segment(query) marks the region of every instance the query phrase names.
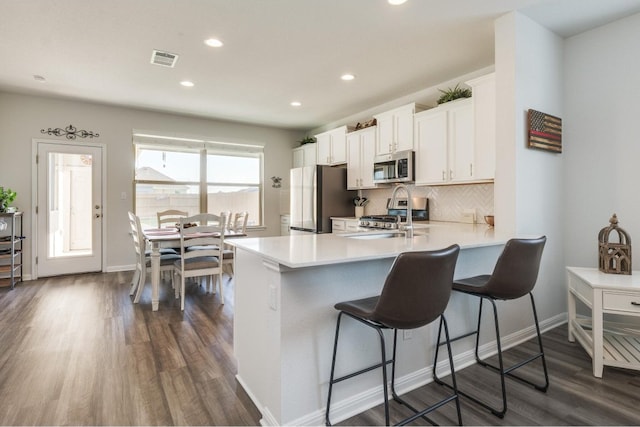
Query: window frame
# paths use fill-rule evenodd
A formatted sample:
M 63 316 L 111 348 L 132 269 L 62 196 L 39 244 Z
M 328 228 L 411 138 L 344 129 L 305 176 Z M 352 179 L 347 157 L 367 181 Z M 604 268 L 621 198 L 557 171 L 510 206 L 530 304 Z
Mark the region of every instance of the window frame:
M 259 229 L 264 228 L 264 145 L 228 142 L 218 142 L 198 139 L 171 137 L 157 135 L 141 134 L 133 133 L 134 162 L 133 195 L 134 209 L 137 213 L 138 185 L 159 185 L 176 186 L 185 185 L 198 187 L 199 196 L 199 212 L 206 212 L 208 208 L 208 190 L 209 186 L 218 187 L 256 187 L 258 192 L 258 216 L 256 223 L 246 226 L 251 229 Z M 144 148 L 152 150 L 160 150 L 176 152 L 185 151 L 199 154 L 200 164 L 199 181 L 180 181 L 140 180 L 136 179 L 137 153 L 137 148 Z M 234 182 L 207 182 L 207 158 L 209 154 L 225 155 L 235 157 L 250 157 L 258 159 L 258 183 Z

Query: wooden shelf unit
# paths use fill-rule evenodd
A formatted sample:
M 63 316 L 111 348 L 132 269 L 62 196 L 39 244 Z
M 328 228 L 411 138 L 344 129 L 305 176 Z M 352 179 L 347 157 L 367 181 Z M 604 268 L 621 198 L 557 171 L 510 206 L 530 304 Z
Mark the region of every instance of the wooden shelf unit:
M 23 281 L 23 249 L 22 247 L 24 238 L 23 231 L 23 216 L 22 212 L 15 212 L 13 213 L 0 213 L 0 221 L 7 224 L 6 230 L 0 231 L 0 287 L 9 287 L 13 289 L 16 283 Z

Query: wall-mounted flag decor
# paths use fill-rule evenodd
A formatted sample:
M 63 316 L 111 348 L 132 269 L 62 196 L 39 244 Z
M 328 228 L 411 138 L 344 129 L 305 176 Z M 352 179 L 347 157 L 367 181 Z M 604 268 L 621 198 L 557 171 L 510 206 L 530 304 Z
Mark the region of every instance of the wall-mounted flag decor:
M 531 148 L 538 148 L 558 153 L 562 153 L 562 119 L 557 117 L 534 110 L 528 109 L 529 139 L 528 146 Z

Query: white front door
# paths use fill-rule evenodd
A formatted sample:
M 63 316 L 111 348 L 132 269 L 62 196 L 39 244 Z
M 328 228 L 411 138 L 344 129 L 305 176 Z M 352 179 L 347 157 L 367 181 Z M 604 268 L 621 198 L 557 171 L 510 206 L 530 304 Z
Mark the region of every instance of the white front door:
M 36 273 L 38 277 L 102 271 L 102 146 L 49 142 L 37 142 L 37 246 Z

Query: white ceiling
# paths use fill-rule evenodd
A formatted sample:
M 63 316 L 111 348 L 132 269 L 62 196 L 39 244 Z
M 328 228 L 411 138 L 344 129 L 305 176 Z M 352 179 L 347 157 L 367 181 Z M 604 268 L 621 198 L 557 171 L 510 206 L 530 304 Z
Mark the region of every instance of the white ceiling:
M 0 90 L 65 97 L 304 130 L 317 127 L 493 64 L 493 20 L 515 8 L 565 38 L 640 11 L 640 0 L 409 0 L 402 6 L 392 6 L 383 0 L 0 0 Z M 153 48 L 179 54 L 176 68 L 170 69 L 149 64 Z M 220 38 L 226 45 L 217 49 L 205 46 L 203 40 L 212 37 Z M 348 71 L 358 78 L 346 83 L 338 77 Z M 192 89 L 180 86 L 178 82 L 187 79 L 196 83 Z M 295 109 L 288 104 L 295 99 L 303 103 Z M 35 81 L 34 74 L 46 77 L 46 82 Z

